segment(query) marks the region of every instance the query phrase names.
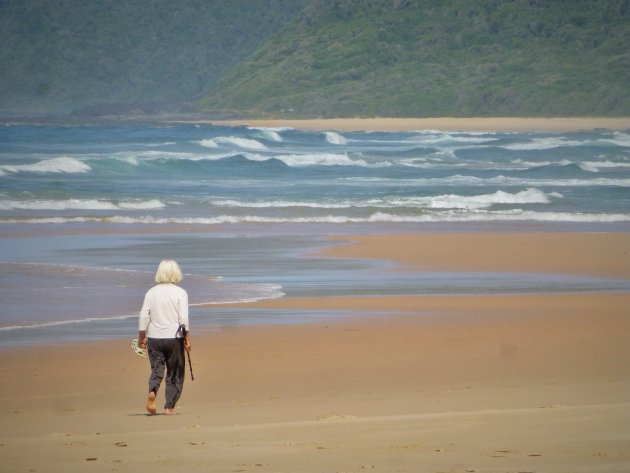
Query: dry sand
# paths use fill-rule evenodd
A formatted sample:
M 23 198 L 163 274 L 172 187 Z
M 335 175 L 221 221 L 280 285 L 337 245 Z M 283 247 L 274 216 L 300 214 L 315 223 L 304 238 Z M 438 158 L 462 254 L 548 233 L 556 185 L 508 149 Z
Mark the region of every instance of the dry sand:
M 630 117 L 567 117 L 545 118 L 495 117 L 475 117 L 467 118 L 445 117 L 434 118 L 346 118 L 324 119 L 263 119 L 220 121 L 209 121 L 210 124 L 231 126 L 242 125 L 258 127 L 287 127 L 310 130 L 367 131 L 406 131 L 429 130 L 482 132 L 501 131 L 515 132 L 536 131 L 563 132 L 598 129 L 619 130 L 630 130 Z
M 82 472 L 89 471 L 322 472 L 630 472 L 630 316 L 630 293 L 557 295 L 324 298 L 282 299 L 257 303 L 259 307 L 354 309 L 367 315 L 335 323 L 286 326 L 216 327 L 212 332 L 194 335 L 192 357 L 196 381 L 187 380 L 177 417 L 145 416 L 144 407 L 148 362 L 132 354 L 126 340 L 2 351 L 0 459 L 3 471 Z M 362 256 L 401 258 L 408 264 L 417 264 L 413 245 L 396 257 L 381 248 L 403 251 L 398 237 L 374 237 L 358 244 Z M 550 270 L 570 272 L 573 264 L 550 243 L 555 238 L 582 238 L 579 233 L 554 236 L 531 234 L 526 240 L 538 243 L 533 260 L 556 259 Z M 499 267 L 498 260 L 520 241 L 518 233 L 493 242 L 495 252 L 469 264 L 477 270 Z M 592 234 L 579 247 L 587 262 L 612 243 L 608 234 Z M 610 270 L 594 264 L 593 274 L 626 275 L 613 260 L 606 260 Z M 449 235 L 464 248 L 476 248 L 478 235 Z M 370 254 L 368 245 L 378 238 L 381 254 Z M 522 260 L 514 260 L 511 268 L 517 270 Z M 345 246 L 348 255 L 355 256 L 351 246 Z M 589 262 L 578 270 L 587 274 Z M 628 266 L 627 253 L 620 266 Z

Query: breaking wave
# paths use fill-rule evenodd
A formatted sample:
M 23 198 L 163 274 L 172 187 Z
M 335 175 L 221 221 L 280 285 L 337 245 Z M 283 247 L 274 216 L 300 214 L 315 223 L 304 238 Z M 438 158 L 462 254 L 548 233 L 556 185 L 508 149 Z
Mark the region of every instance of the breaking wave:
M 78 199 L 69 199 L 65 200 L 25 200 L 21 201 L 11 200 L 0 200 L 0 210 L 54 210 L 58 211 L 65 210 L 151 210 L 164 208 L 167 205 L 156 199 L 137 201 L 122 201 L 116 202 L 103 200 L 91 199 L 84 200 Z
M 8 173 L 22 173 L 26 172 L 37 173 L 84 173 L 90 171 L 91 167 L 85 163 L 77 159 L 69 157 L 59 157 L 40 161 L 36 163 L 30 164 L 4 165 L 0 165 L 0 175 L 4 175 Z
M 579 164 L 580 168 L 585 171 L 597 173 L 603 168 L 630 168 L 630 162 L 622 162 L 600 161 L 586 161 Z
M 366 217 L 335 215 L 304 217 L 293 217 L 245 216 L 223 215 L 215 217 L 158 217 L 150 216 L 132 217 L 126 216 L 96 217 L 45 217 L 14 219 L 1 219 L 0 223 L 11 224 L 21 223 L 26 224 L 92 223 L 98 223 L 163 225 L 172 224 L 197 225 L 294 223 L 300 224 L 319 223 L 424 223 L 469 222 L 531 221 L 565 223 L 607 223 L 630 222 L 630 213 L 621 213 L 541 212 L 518 209 L 499 211 L 480 209 L 454 209 L 442 211 L 427 211 L 414 215 L 406 215 L 381 212 L 375 212 Z
M 210 148 L 217 148 L 221 145 L 228 145 L 235 146 L 239 148 L 248 149 L 261 150 L 265 150 L 268 148 L 264 144 L 256 140 L 248 138 L 232 137 L 220 137 L 212 139 L 207 139 L 199 141 L 198 144 Z
M 281 127 L 275 128 L 253 127 L 246 127 L 250 130 L 258 131 L 264 138 L 273 141 L 277 142 L 281 142 L 284 140 L 280 134 L 281 132 L 290 130 L 293 128 Z
M 347 139 L 338 133 L 330 131 L 324 133 L 327 142 L 337 145 L 346 145 L 347 143 Z
M 332 200 L 310 201 L 298 200 L 294 201 L 288 200 L 264 200 L 252 201 L 228 199 L 220 200 L 211 200 L 209 204 L 215 207 L 268 209 L 273 208 L 295 208 L 300 207 L 318 209 L 380 208 L 392 208 L 447 209 L 467 209 L 486 208 L 496 204 L 548 204 L 553 199 L 561 199 L 563 195 L 555 192 L 547 193 L 534 188 L 530 188 L 516 193 L 500 191 L 490 194 L 468 196 L 456 195 L 446 195 L 415 197 L 387 197 L 378 199 L 356 200 Z
M 553 137 L 547 137 L 543 138 L 535 138 L 529 141 L 524 142 L 497 146 L 506 150 L 521 151 L 529 151 L 546 150 L 563 147 L 575 147 L 583 145 L 590 144 L 590 142 L 586 141 L 567 140 L 563 138 Z

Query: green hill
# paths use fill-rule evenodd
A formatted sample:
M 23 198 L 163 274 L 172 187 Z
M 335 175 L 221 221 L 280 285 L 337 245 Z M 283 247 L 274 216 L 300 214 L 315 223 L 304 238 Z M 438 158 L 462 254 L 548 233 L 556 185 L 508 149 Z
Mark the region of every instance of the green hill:
M 303 9 L 308 0 L 0 0 L 0 111 L 22 113 L 62 112 L 79 109 L 81 113 L 93 114 L 141 110 L 148 111 L 172 108 L 181 109 L 181 104 L 201 98 L 225 70 L 253 52 L 267 37 L 277 31 Z
M 214 84 L 201 103 L 208 111 L 235 111 L 242 114 L 276 116 L 484 116 L 630 115 L 630 2 L 622 0 L 314 0 L 297 18 L 244 61 L 236 65 Z
M 202 110 L 206 113 L 290 117 L 341 116 L 630 115 L 630 1 L 624 0 L 101 0 L 0 0 L 0 114 L 73 113 L 80 116 Z

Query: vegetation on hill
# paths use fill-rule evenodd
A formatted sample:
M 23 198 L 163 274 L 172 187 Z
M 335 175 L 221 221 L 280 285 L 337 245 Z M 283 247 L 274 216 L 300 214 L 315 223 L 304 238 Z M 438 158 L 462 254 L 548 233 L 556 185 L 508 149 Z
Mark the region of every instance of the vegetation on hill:
M 72 111 L 80 116 L 198 110 L 215 114 L 298 117 L 333 116 L 479 116 L 630 115 L 630 2 L 626 0 L 133 0 L 0 0 L 0 113 L 56 113 Z
M 202 96 L 225 70 L 253 52 L 269 35 L 273 34 L 303 9 L 308 0 L 98 0 L 1 0 L 0 8 L 0 111 L 33 112 L 57 112 L 78 109 L 86 113 L 149 111 L 181 106 Z
M 419 116 L 630 115 L 630 2 L 622 0 L 313 0 L 307 8 L 279 34 L 272 37 L 246 60 L 236 65 L 215 84 L 201 103 L 208 110 L 279 116 Z

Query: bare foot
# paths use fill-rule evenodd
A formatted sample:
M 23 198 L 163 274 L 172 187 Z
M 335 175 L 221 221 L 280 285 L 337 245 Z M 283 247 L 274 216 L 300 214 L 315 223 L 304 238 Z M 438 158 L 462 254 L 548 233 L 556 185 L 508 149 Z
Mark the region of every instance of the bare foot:
M 175 409 L 172 409 L 166 408 L 164 412 L 164 415 L 170 416 L 168 415 L 174 415 L 176 414 L 174 410 Z
M 146 409 L 151 415 L 155 415 L 157 413 L 157 409 L 155 403 L 156 396 L 155 392 L 150 392 L 147 399 Z

